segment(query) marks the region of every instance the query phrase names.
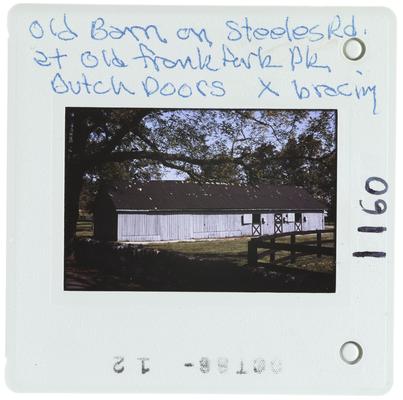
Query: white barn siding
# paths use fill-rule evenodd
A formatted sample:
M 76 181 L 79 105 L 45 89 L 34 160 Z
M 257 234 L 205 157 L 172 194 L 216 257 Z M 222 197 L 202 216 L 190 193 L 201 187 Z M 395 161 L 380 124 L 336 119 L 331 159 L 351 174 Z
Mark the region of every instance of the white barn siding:
M 247 230 L 246 226 L 242 226 L 241 222 L 242 214 L 193 214 L 193 238 L 210 238 L 233 237 L 245 235 Z
M 191 214 L 157 214 L 158 219 L 159 227 L 160 240 L 187 240 L 192 238 L 193 228 L 193 219 Z
M 303 223 L 303 229 L 304 231 L 313 230 L 320 230 L 325 229 L 324 213 L 304 213 L 302 214 L 303 220 L 305 216 L 306 221 L 304 222 Z
M 274 233 L 274 214 L 272 213 L 263 213 L 262 215 L 261 213 L 261 218 L 263 218 L 265 222 L 266 223 L 262 224 L 262 234 L 265 235 L 269 235 Z
M 118 218 L 117 239 L 121 241 L 160 241 L 158 215 L 135 214 L 118 214 Z
M 197 213 L 193 214 L 189 213 L 118 213 L 117 230 L 117 241 L 154 241 L 199 239 L 250 236 L 252 235 L 252 224 L 242 224 L 242 217 L 246 214 L 242 213 Z M 303 213 L 302 218 L 306 217 L 306 222 L 303 222 L 302 230 L 307 230 L 324 229 L 324 220 L 323 213 Z M 262 213 L 260 218 L 265 220 L 261 227 L 261 233 L 265 235 L 274 233 L 274 213 Z M 287 232 L 294 231 L 294 220 L 288 215 L 289 223 L 283 223 L 283 232 Z

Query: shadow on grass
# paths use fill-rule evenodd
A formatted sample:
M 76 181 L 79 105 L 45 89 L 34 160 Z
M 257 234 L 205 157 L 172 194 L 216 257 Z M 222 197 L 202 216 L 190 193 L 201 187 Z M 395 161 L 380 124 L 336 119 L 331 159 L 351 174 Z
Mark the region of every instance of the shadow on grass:
M 107 244 L 86 240 L 77 248 L 76 257 L 65 261 L 65 290 L 108 291 L 169 291 L 192 292 L 335 292 L 335 274 L 300 270 L 292 268 L 269 265 L 267 267 L 251 268 L 245 264 L 246 252 L 215 255 L 210 252 L 197 252 L 191 255 L 173 251 L 149 248 L 139 245 L 134 246 L 118 244 Z

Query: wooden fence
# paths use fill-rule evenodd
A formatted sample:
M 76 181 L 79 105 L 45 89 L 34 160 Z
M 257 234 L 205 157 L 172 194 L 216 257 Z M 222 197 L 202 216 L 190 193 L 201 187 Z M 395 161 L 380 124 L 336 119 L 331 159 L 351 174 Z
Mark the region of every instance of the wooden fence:
M 282 233 L 271 235 L 266 235 L 251 239 L 248 243 L 248 265 L 253 267 L 266 264 L 258 260 L 270 255 L 270 261 L 268 265 L 272 265 L 276 263 L 282 263 L 287 261 L 294 263 L 297 257 L 302 255 L 315 254 L 319 257 L 326 256 L 331 256 L 335 257 L 336 252 L 335 241 L 335 233 L 334 229 L 301 231 Z M 314 240 L 297 243 L 296 236 L 305 236 L 307 235 L 316 235 Z M 289 251 L 289 256 L 278 258 L 276 260 L 276 252 L 281 251 Z M 276 242 L 276 239 L 290 236 L 290 243 Z M 332 234 L 332 239 L 323 239 L 322 234 Z M 333 243 L 333 247 L 322 246 L 322 244 Z M 258 249 L 268 249 L 259 253 Z

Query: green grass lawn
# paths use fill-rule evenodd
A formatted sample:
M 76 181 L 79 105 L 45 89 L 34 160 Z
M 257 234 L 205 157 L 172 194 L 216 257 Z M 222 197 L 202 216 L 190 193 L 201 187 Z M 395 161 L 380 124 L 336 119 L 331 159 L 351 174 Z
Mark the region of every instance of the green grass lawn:
M 295 264 L 288 262 L 280 264 L 286 267 L 296 268 L 309 271 L 331 273 L 335 271 L 335 263 L 333 257 L 323 256 L 319 258 L 315 254 L 309 255 L 297 256 Z M 316 240 L 316 234 L 312 235 L 296 236 L 296 243 L 302 243 Z M 290 253 L 286 251 L 280 251 L 276 253 L 276 259 L 288 256 Z M 276 242 L 283 243 L 289 243 L 289 237 L 276 239 Z M 322 240 L 332 239 L 333 235 L 329 233 L 330 234 L 322 234 Z M 321 245 L 324 247 L 334 247 L 332 243 L 325 243 Z M 269 256 L 261 258 L 261 262 L 269 262 Z
M 250 237 L 243 237 L 241 238 L 234 238 L 185 242 L 177 242 L 148 244 L 144 246 L 153 248 L 181 253 L 187 255 L 191 255 L 215 261 L 224 261 L 239 266 L 243 266 L 247 265 L 247 248 Z M 296 268 L 309 271 L 333 273 L 335 268 L 333 257 L 324 256 L 319 258 L 315 255 L 305 255 L 297 258 L 295 264 L 287 263 L 282 265 L 292 268 Z M 305 241 L 311 241 L 315 239 L 316 235 L 297 236 L 296 243 L 302 243 Z M 288 256 L 289 252 L 284 251 L 276 252 L 276 258 Z M 280 243 L 289 243 L 289 237 L 276 239 Z M 331 239 L 331 233 L 322 235 L 323 240 Z M 269 256 L 262 258 L 261 262 L 269 262 Z M 322 244 L 328 246 L 333 244 Z M 261 248 L 259 252 L 265 251 Z
M 247 264 L 247 252 L 249 237 L 233 238 L 179 242 L 148 243 L 143 247 L 164 250 L 175 254 L 168 254 L 146 251 L 143 259 L 122 257 L 114 251 L 106 252 L 107 267 L 110 262 L 113 268 L 105 268 L 105 264 L 93 255 L 93 261 L 84 260 L 78 261 L 78 258 L 70 258 L 65 264 L 65 290 L 117 290 L 188 291 L 271 292 L 334 292 L 335 282 L 335 265 L 333 257 L 310 255 L 298 256 L 294 265 L 289 262 L 269 264 L 269 255 L 262 259 L 268 268 L 249 268 Z M 92 236 L 92 223 L 81 221 L 78 224 L 78 234 L 83 238 Z M 315 240 L 316 235 L 296 237 L 298 243 Z M 290 252 L 283 251 L 275 253 L 277 259 L 288 256 Z M 289 237 L 277 238 L 278 242 L 288 243 Z M 330 235 L 325 234 L 322 239 L 330 239 Z M 104 249 L 112 243 L 106 243 Z
M 212 261 L 224 262 L 238 267 L 247 266 L 247 250 L 249 237 L 242 237 L 240 238 L 231 238 L 211 240 L 206 240 L 182 242 L 172 242 L 149 244 L 145 245 L 145 247 L 153 248 L 175 252 L 191 256 L 195 256 Z M 315 255 L 305 255 L 297 258 L 294 264 L 288 262 L 280 264 L 286 267 L 318 272 L 325 272 L 329 273 L 334 272 L 335 268 L 334 258 L 327 256 L 323 256 L 319 258 Z M 80 238 L 87 238 L 93 236 L 93 222 L 81 220 L 77 222 L 77 228 L 76 235 Z M 316 239 L 316 235 L 296 236 L 296 243 L 302 243 L 306 241 L 312 241 Z M 284 251 L 276 252 L 276 259 L 288 256 L 290 252 Z M 276 239 L 276 242 L 283 243 L 289 243 L 290 237 L 284 237 Z M 332 234 L 322 234 L 322 240 L 332 239 Z M 265 263 L 269 263 L 269 255 L 259 260 Z M 333 244 L 323 244 L 323 246 L 333 246 Z M 326 226 L 327 230 L 334 226 Z M 260 254 L 265 249 L 259 249 Z
M 162 250 L 172 251 L 187 255 L 191 255 L 216 261 L 226 261 L 240 266 L 246 264 L 247 256 L 247 245 L 249 238 L 235 238 L 211 240 L 206 240 L 187 242 L 176 242 L 152 244 L 148 244 L 144 247 L 156 248 Z

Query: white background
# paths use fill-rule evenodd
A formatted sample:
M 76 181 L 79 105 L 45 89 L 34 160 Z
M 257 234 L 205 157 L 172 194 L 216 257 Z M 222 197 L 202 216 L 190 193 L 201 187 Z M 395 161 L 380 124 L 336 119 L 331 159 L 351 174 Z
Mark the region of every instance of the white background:
M 0 239 L 1 246 L 0 250 L 1 280 L 1 300 L 0 309 L 2 314 L 0 332 L 1 343 L 4 343 L 4 330 L 5 270 L 6 222 L 6 147 L 7 117 L 7 39 L 8 35 L 6 21 L 8 9 L 16 3 L 12 1 L 2 1 L 1 6 L 0 43 L 3 56 L 0 62 L 0 80 L 2 78 L 0 96 L 1 105 L 0 109 L 2 128 L 0 132 L 0 217 L 1 224 Z M 399 305 L 402 301 L 403 295 L 399 285 L 403 275 L 399 268 L 402 255 L 396 252 L 395 285 L 395 373 L 394 386 L 386 396 L 388 398 L 402 398 L 403 394 L 403 361 L 402 346 L 399 338 L 403 337 L 402 314 Z M 229 5 L 249 5 L 253 4 L 269 6 L 274 5 L 303 5 L 322 6 L 326 5 L 339 6 L 367 6 L 371 5 L 378 6 L 388 6 L 394 11 L 398 19 L 398 38 L 400 33 L 399 25 L 402 20 L 402 5 L 397 2 L 384 0 L 380 2 L 361 1 L 357 0 L 353 3 L 348 1 L 297 1 L 284 3 L 265 1 L 222 1 L 218 4 Z M 400 170 L 402 165 L 401 148 L 401 140 L 399 133 L 401 125 L 401 116 L 397 126 L 397 161 L 396 190 L 397 200 L 401 197 L 402 184 L 400 183 L 402 179 Z M 142 2 L 131 0 L 133 1 L 120 1 L 119 4 L 173 4 L 182 5 L 197 4 L 207 5 L 218 3 L 213 1 L 198 2 L 194 1 L 164 1 Z M 8 398 L 22 397 L 23 395 L 10 392 L 5 385 L 3 378 L 0 382 L 0 393 L 2 398 Z M 165 395 L 165 397 L 176 398 L 215 398 L 219 395 Z M 396 228 L 399 229 L 401 217 L 401 212 L 398 206 L 400 202 L 396 201 Z M 74 395 L 51 394 L 45 395 L 39 394 L 29 396 L 41 398 L 49 396 L 59 398 Z M 136 398 L 162 398 L 162 395 L 142 395 L 136 394 Z M 98 1 L 94 2 L 88 0 L 84 3 L 108 4 L 113 1 Z M 397 110 L 398 118 L 401 105 L 401 99 L 398 92 Z M 398 62 L 397 71 L 401 71 L 401 54 L 398 54 Z M 396 238 L 397 252 L 400 248 L 399 234 Z M 401 87 L 401 81 L 397 75 L 397 88 Z M 4 371 L 4 349 L 2 365 Z M 109 397 L 117 395 L 102 395 L 102 397 Z M 75 0 L 70 3 L 83 3 Z M 228 397 L 235 398 L 234 394 Z

